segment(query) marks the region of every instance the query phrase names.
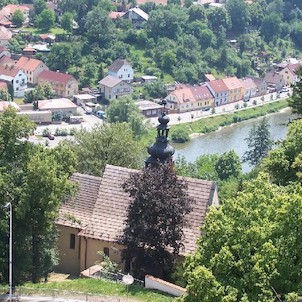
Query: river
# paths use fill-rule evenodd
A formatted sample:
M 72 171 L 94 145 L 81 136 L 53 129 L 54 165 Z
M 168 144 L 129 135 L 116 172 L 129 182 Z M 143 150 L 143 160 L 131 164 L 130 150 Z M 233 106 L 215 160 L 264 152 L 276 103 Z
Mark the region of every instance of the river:
M 184 156 L 188 162 L 194 162 L 197 158 L 203 154 L 221 154 L 233 149 L 239 156 L 241 158 L 247 149 L 247 145 L 244 139 L 248 137 L 251 127 L 258 122 L 260 118 L 246 121 L 230 126 L 225 127 L 220 130 L 193 138 L 188 143 L 182 144 L 172 144 L 176 148 L 174 157 L 175 159 L 179 156 Z M 287 124 L 290 118 L 294 118 L 291 114 L 291 110 L 287 108 L 281 112 L 268 115 L 267 117 L 270 127 L 271 138 L 275 141 L 285 138 L 287 130 Z M 246 173 L 253 169 L 247 164 L 243 162 L 242 167 L 243 172 Z

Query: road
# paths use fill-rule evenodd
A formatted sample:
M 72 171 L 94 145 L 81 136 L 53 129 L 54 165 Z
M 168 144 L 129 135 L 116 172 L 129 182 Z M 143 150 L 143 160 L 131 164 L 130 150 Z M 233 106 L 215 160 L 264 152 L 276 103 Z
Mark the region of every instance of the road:
M 247 106 L 248 107 L 244 108 L 244 101 L 241 101 L 220 106 L 215 108 L 215 112 L 216 113 L 212 114 L 211 110 L 207 111 L 201 111 L 203 110 L 184 112 L 186 113 L 169 114 L 170 121 L 170 125 L 192 122 L 190 121 L 194 121 L 211 116 L 227 113 L 231 113 L 239 110 L 240 109 L 243 109 L 255 107 L 265 104 L 288 98 L 287 93 L 281 93 L 279 98 L 277 98 L 277 94 L 275 91 L 274 93 L 268 94 L 264 96 L 264 101 L 262 101 L 261 97 L 256 97 L 249 100 L 251 101 L 246 102 Z M 158 117 L 154 117 L 149 119 L 153 125 L 158 125 Z M 234 109 L 236 104 L 238 104 L 239 108 L 238 110 Z M 255 100 L 257 104 L 255 106 Z M 290 95 L 292 92 L 290 90 Z

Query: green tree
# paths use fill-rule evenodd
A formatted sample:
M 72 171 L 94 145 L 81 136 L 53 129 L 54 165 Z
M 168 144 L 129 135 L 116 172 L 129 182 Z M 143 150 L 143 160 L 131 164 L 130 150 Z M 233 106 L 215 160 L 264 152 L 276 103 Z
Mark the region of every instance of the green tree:
M 288 99 L 289 106 L 292 108 L 293 113 L 296 113 L 300 115 L 302 114 L 302 81 L 300 80 L 294 85 L 293 90 L 293 92 L 292 97 Z M 300 77 L 302 76 L 302 69 L 301 67 L 296 70 L 296 73 L 299 78 Z
M 130 127 L 132 131 L 135 138 L 139 138 L 143 134 L 146 132 L 147 128 L 143 117 L 140 113 L 139 109 L 135 102 L 128 96 L 123 96 L 118 99 L 113 101 L 109 106 L 106 112 L 107 121 L 111 123 L 120 123 L 127 122 Z
M 39 29 L 45 31 L 47 31 L 53 27 L 54 27 L 55 21 L 55 15 L 53 11 L 49 9 L 44 9 L 36 18 L 36 24 Z
M 190 140 L 189 131 L 188 133 L 187 129 L 179 128 L 174 128 L 171 132 L 171 137 L 172 141 L 178 143 L 182 143 L 186 142 Z
M 207 16 L 209 28 L 214 32 L 216 33 L 220 31 L 220 27 L 225 28 L 223 29 L 228 30 L 231 26 L 231 22 L 230 18 L 226 9 L 222 8 L 216 8 L 214 9 L 209 9 L 207 12 Z
M 106 164 L 114 165 L 132 168 L 139 168 L 141 165 L 143 157 L 143 153 L 140 144 L 133 139 L 133 134 L 129 126 L 125 123 L 96 125 L 90 132 L 84 129 L 78 132 L 74 136 L 74 142 L 71 143 L 73 149 L 74 149 L 78 159 L 77 172 L 98 176 L 101 176 L 105 168 Z
M 223 153 L 224 154 L 220 155 L 215 165 L 215 169 L 217 173 L 220 180 L 224 180 L 228 179 L 232 177 L 236 178 L 241 174 L 242 170 L 240 159 L 238 155 L 236 154 L 234 150 L 231 150 L 231 151 Z
M 9 94 L 8 90 L 6 90 L 0 89 L 0 100 L 7 101 L 11 101 L 12 99 L 10 94 Z
M 39 83 L 36 87 L 36 88 L 29 91 L 25 93 L 24 100 L 25 103 L 31 103 L 38 100 L 50 99 L 54 97 L 52 86 L 48 83 Z
M 232 30 L 237 32 L 241 32 L 241 33 L 245 31 L 249 21 L 249 12 L 247 7 L 248 5 L 243 1 L 245 0 L 229 0 L 227 3 L 226 7 L 228 11 L 231 20 L 232 26 Z
M 262 23 L 260 31 L 263 38 L 266 42 L 270 42 L 271 41 L 280 34 L 281 29 L 281 25 L 282 21 L 279 15 L 275 13 L 271 13 L 267 15 L 266 15 Z
M 267 155 L 269 150 L 272 148 L 273 142 L 271 139 L 269 129 L 269 125 L 266 119 L 264 117 L 257 125 L 253 125 L 249 133 L 249 135 L 245 140 L 248 146 L 248 150 L 244 153 L 243 158 L 243 162 L 247 162 L 251 165 L 258 165 L 263 158 Z
M 43 0 L 34 0 L 33 3 L 34 8 L 34 12 L 35 16 L 39 15 L 41 14 L 43 10 L 47 9 L 47 5 L 45 1 Z
M 74 18 L 72 13 L 70 12 L 65 12 L 62 17 L 61 20 L 61 27 L 68 32 L 71 32 L 73 27 L 73 20 Z
M 24 23 L 25 19 L 24 15 L 21 10 L 17 10 L 13 13 L 12 18 L 12 22 L 18 27 L 22 27 L 23 23 Z
M 288 275 L 283 276 L 282 272 L 292 273 L 292 267 L 290 266 L 284 271 L 283 266 L 289 260 L 288 266 L 295 262 L 294 257 L 284 256 L 292 251 L 295 255 L 300 249 L 300 244 L 291 251 L 297 237 L 297 231 L 300 227 L 301 216 L 294 216 L 302 209 L 298 205 L 301 201 L 301 197 L 277 186 L 271 185 L 268 176 L 262 174 L 255 180 L 244 184 L 245 190 L 235 199 L 226 200 L 219 208 L 212 208 L 207 216 L 205 224 L 202 229 L 202 234 L 198 242 L 198 250 L 194 255 L 187 257 L 185 277 L 188 283 L 187 288 L 187 294 L 182 300 L 193 302 L 202 301 L 206 302 L 219 301 L 245 301 L 249 302 L 264 301 L 275 301 L 276 293 L 281 295 L 298 290 L 299 282 L 293 281 L 295 285 L 288 286 Z M 293 227 L 294 217 L 298 217 L 298 228 Z M 292 237 L 290 247 L 284 242 Z M 293 278 L 298 275 L 296 271 L 290 276 Z M 293 222 L 286 226 L 290 218 Z M 291 198 L 295 199 L 293 206 Z
M 128 209 L 127 218 L 122 241 L 127 247 L 125 254 L 127 265 L 133 258 L 133 273 L 139 277 L 148 273 L 161 277 L 170 275 L 174 260 L 182 245 L 181 241 L 183 234 L 183 227 L 187 225 L 186 216 L 192 209 L 192 201 L 187 192 L 187 185 L 184 180 L 180 180 L 176 175 L 171 166 L 171 163 L 159 164 L 156 168 L 148 167 L 137 173 L 133 173 L 123 186 L 125 192 L 129 193 L 131 200 Z M 171 249 L 174 256 L 166 250 Z
M 96 64 L 91 62 L 92 63 L 89 63 L 85 64 L 82 76 L 80 79 L 81 86 L 84 87 L 88 86 L 89 87 L 95 85 L 95 80 L 97 71 L 97 67 Z
M 163 98 L 167 96 L 167 92 L 165 87 L 162 81 L 160 80 L 158 80 L 152 83 L 149 83 L 144 86 L 144 90 L 149 97 L 154 98 Z

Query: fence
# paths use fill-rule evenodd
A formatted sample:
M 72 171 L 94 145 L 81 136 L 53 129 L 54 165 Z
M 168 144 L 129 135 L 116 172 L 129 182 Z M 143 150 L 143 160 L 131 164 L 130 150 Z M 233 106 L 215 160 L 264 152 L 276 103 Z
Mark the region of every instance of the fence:
M 42 302 L 40 301 L 47 302 L 77 302 L 75 301 L 84 302 L 82 301 L 91 302 L 121 302 L 121 299 L 117 297 L 102 296 L 94 294 L 79 292 L 62 290 L 52 289 L 36 289 L 24 287 L 16 287 L 13 294 L 13 301 L 37 301 Z M 8 300 L 8 296 L 6 293 L 5 297 L 3 294 L 3 299 Z M 0 288 L 0 292 L 4 293 L 3 292 Z M 0 298 L 1 301 L 1 295 Z

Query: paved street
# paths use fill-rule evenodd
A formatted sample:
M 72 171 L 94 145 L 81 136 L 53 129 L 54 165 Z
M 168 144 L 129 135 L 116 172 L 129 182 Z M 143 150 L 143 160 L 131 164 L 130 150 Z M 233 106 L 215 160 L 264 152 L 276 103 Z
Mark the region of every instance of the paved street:
M 210 116 L 227 113 L 228 112 L 230 113 L 242 109 L 250 108 L 277 101 L 288 97 L 287 93 L 281 93 L 279 98 L 277 100 L 277 94 L 276 92 L 269 94 L 264 96 L 264 101 L 261 100 L 262 97 L 256 97 L 249 100 L 251 101 L 246 102 L 247 106 L 248 107 L 244 108 L 244 102 L 242 101 L 237 102 L 224 105 L 215 108 L 215 114 L 211 114 L 211 110 L 207 111 L 197 110 L 199 111 L 191 111 L 183 113 L 173 114 L 169 114 L 170 121 L 170 125 L 172 125 L 194 121 Z M 158 117 L 154 117 L 149 119 L 153 125 L 158 125 Z M 240 109 L 236 110 L 235 107 L 236 104 L 239 104 Z M 256 99 L 257 105 L 252 104 Z

